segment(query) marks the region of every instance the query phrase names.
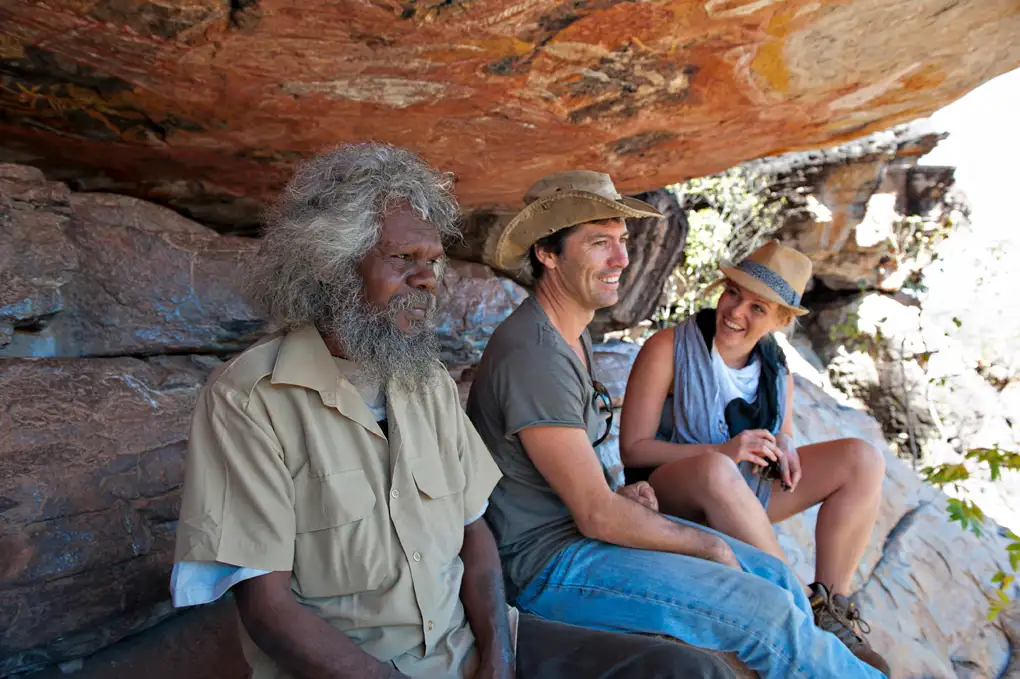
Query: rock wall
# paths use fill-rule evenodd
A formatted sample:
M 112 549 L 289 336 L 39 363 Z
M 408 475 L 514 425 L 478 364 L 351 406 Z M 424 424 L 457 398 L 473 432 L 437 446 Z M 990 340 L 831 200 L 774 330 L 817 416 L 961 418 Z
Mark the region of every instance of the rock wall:
M 150 358 L 0 359 L 0 555 L 0 674 L 87 654 L 170 616 L 167 580 L 172 557 L 189 422 L 198 391 L 217 360 L 199 355 Z
M 1009 401 L 1018 383 L 1007 372 L 1000 383 L 994 379 L 956 332 L 948 332 L 925 314 L 922 306 L 902 304 L 902 300 L 876 293 L 837 299 L 817 310 L 804 327 L 818 352 L 833 385 L 865 406 L 879 420 L 887 440 L 893 441 L 902 456 L 916 458 L 919 466 L 966 463 L 977 476 L 964 484 L 958 484 L 952 494 L 974 500 L 985 512 L 1013 530 L 1020 530 L 1020 472 L 1003 471 L 1003 478 L 994 484 L 987 471 L 965 460 L 966 451 L 976 448 L 997 446 L 1006 451 L 1020 451 L 1020 423 L 1015 402 Z
M 245 260 L 257 246 L 256 240 L 222 236 L 171 211 L 137 199 L 109 194 L 75 194 L 63 184 L 45 181 L 40 171 L 24 166 L 0 165 L 0 278 L 0 357 L 89 356 L 146 355 L 187 351 L 222 352 L 240 350 L 266 330 L 262 322 L 237 291 Z
M 953 168 L 918 167 L 919 158 L 932 150 L 945 135 L 937 133 L 923 120 L 827 150 L 788 154 L 749 163 L 745 166 L 774 177 L 768 189 L 774 199 L 783 199 L 783 205 L 777 216 L 776 237 L 812 258 L 815 278 L 833 291 L 873 289 L 896 291 L 932 260 L 934 244 L 918 239 L 933 238 L 952 228 L 952 221 L 966 218 L 957 198 L 949 195 L 953 186 Z

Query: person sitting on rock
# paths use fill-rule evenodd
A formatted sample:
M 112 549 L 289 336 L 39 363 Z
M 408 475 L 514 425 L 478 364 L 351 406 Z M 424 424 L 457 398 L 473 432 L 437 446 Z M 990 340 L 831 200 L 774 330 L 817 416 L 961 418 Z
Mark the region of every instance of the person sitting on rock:
M 851 579 L 871 535 L 879 509 L 884 468 L 883 456 L 863 440 L 845 439 L 800 447 L 794 445 L 794 381 L 772 332 L 788 326 L 796 317 L 807 313 L 799 301 L 813 270 L 808 256 L 772 240 L 734 267 L 723 267 L 722 292 L 715 309 L 705 309 L 674 328 L 663 329 L 647 340 L 639 353 L 628 382 L 622 415 L 620 445 L 628 482 L 649 481 L 664 512 L 701 522 L 783 560 L 784 555 L 771 526 L 820 503 L 816 531 L 816 581 L 807 588 L 816 625 L 836 635 L 858 656 L 888 674 L 888 664 L 868 645 L 859 625 L 860 612 L 848 598 Z
M 431 169 L 411 152 L 379 144 L 348 145 L 301 165 L 273 212 L 250 281 L 253 294 L 280 330 L 216 370 L 201 393 L 192 424 L 171 586 L 175 606 L 208 603 L 232 588 L 238 608 L 243 649 L 257 679 L 307 678 L 358 679 L 409 677 L 453 679 L 505 679 L 516 675 L 529 678 L 668 679 L 733 676 L 723 661 L 704 652 L 658 640 L 571 627 L 506 609 L 497 548 L 482 516 L 499 471 L 460 406 L 457 388 L 440 363 L 434 323 L 437 283 L 445 266 L 441 238 L 456 234 L 457 207 L 448 177 Z
M 651 205 L 619 195 L 608 175 L 590 171 L 570 171 L 547 176 L 527 190 L 524 209 L 486 242 L 487 261 L 532 283 L 535 291 L 494 332 L 483 354 L 468 397 L 468 414 L 504 474 L 491 495 L 487 518 L 497 539 L 510 595 L 522 611 L 576 625 L 665 636 L 717 651 L 730 652 L 765 679 L 876 678 L 882 673 L 855 657 L 837 638 L 815 626 L 810 602 L 793 572 L 781 559 L 695 523 L 659 514 L 654 489 L 644 481 L 613 491 L 594 448 L 607 436 L 598 405 L 610 398 L 593 373 L 591 338 L 586 329 L 596 310 L 617 303 L 621 274 L 628 264 L 626 218 L 662 217 Z

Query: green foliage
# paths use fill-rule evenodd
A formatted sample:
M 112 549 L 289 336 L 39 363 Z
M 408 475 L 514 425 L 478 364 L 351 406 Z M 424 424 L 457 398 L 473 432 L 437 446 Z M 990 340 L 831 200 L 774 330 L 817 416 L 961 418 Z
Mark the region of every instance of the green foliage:
M 715 302 L 716 297 L 704 293 L 717 278 L 719 261 L 739 261 L 763 243 L 777 229 L 776 216 L 784 201 L 770 192 L 771 176 L 752 172 L 742 167 L 736 167 L 714 176 L 693 179 L 670 187 L 688 216 L 689 230 L 682 262 L 671 278 L 666 290 L 666 306 L 657 312 L 655 320 L 662 322 L 677 321 Z
M 1000 479 L 1002 469 L 1013 471 L 1020 471 L 1020 453 L 1015 452 L 1003 451 L 997 445 L 991 448 L 979 448 L 970 450 L 966 454 L 966 458 L 988 466 L 991 480 L 996 481 Z
M 964 464 L 941 464 L 933 467 L 927 467 L 922 469 L 921 473 L 929 483 L 942 487 L 951 483 L 967 480 L 971 476 Z
M 992 577 L 991 582 L 997 586 L 994 595 L 989 597 L 988 620 L 994 620 L 1011 602 L 1009 592 L 1016 582 L 1016 574 L 1020 565 L 1020 537 L 1011 531 L 1006 531 L 1006 537 L 1009 542 L 1006 548 L 1011 574 L 999 569 Z M 1020 453 L 1002 450 L 997 446 L 990 448 L 978 448 L 970 450 L 965 454 L 965 460 L 986 466 L 993 481 L 1000 479 L 1002 470 L 1020 470 Z M 978 505 L 968 499 L 949 498 L 947 512 L 951 521 L 959 523 L 964 530 L 968 530 L 979 536 L 983 535 L 984 514 Z M 959 488 L 957 484 L 970 478 L 972 473 L 964 463 L 934 465 L 923 469 L 921 473 L 925 480 L 939 487 L 953 485 Z
M 982 525 L 985 519 L 983 512 L 976 504 L 969 500 L 962 500 L 955 498 L 948 499 L 947 513 L 951 521 L 959 522 L 964 530 L 969 530 L 979 537 L 983 534 Z

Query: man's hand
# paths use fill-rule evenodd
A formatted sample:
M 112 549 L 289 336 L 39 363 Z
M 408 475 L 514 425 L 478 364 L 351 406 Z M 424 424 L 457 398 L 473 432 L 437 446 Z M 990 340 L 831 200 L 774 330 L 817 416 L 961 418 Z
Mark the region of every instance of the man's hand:
M 782 453 L 781 476 L 785 488 L 788 492 L 794 490 L 802 477 L 802 470 L 797 449 L 793 442 L 792 438 L 781 431 L 776 437 L 776 441 Z
M 731 547 L 725 541 L 720 538 L 716 538 L 718 541 L 707 558 L 711 561 L 733 568 L 737 570 L 743 570 Z
M 623 486 L 616 490 L 618 494 L 642 505 L 653 511 L 658 511 L 659 505 L 653 488 L 646 481 L 641 481 L 636 483 Z

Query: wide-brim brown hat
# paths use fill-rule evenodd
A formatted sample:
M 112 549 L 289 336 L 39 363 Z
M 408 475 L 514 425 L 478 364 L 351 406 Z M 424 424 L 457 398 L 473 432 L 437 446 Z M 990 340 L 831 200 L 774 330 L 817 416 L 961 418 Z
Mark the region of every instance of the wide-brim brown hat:
M 608 174 L 584 170 L 577 170 L 558 173 L 544 177 L 529 188 L 524 197 L 526 205 L 506 226 L 491 233 L 485 244 L 484 260 L 492 266 L 515 275 L 526 282 L 530 281 L 530 272 L 526 266 L 530 248 L 539 240 L 565 228 L 593 221 L 617 218 L 625 219 L 650 217 L 663 218 L 662 214 L 650 205 L 642 201 L 620 195 Z
M 720 266 L 720 270 L 726 277 L 742 287 L 762 297 L 789 309 L 798 317 L 810 312 L 801 305 L 801 299 L 812 274 L 812 263 L 809 257 L 790 247 L 783 245 L 776 240 L 771 240 L 756 250 L 736 266 Z

